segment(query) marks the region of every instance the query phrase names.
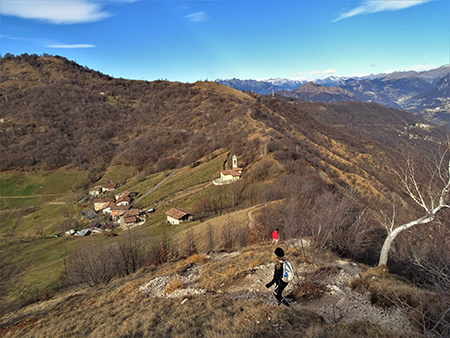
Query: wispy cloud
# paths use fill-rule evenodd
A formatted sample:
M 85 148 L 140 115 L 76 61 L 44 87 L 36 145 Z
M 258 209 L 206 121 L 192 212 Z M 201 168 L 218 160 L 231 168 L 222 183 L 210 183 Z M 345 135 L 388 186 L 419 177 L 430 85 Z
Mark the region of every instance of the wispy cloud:
M 317 71 L 305 72 L 301 72 L 294 74 L 291 75 L 297 77 L 301 77 L 311 79 L 319 79 L 327 77 L 333 74 L 337 73 L 337 70 L 333 69 L 334 68 L 330 68 L 324 71 Z
M 209 19 L 208 15 L 204 12 L 196 12 L 185 16 L 189 21 L 194 22 L 198 22 L 205 21 Z
M 342 14 L 337 18 L 332 21 L 333 22 L 352 17 L 357 15 L 374 13 L 386 11 L 394 11 L 403 9 L 429 2 L 433 0 L 386 0 L 382 1 L 378 0 L 366 0 L 361 3 L 361 5 L 353 9 Z
M 44 0 L 12 0 L 8 1 L 2 1 L 2 5 L 0 9 L 0 13 L 3 15 L 20 17 L 26 19 L 40 20 L 54 24 L 69 24 L 93 22 L 101 20 L 110 16 L 109 13 L 103 10 L 101 2 L 82 0 L 52 1 Z
M 87 48 L 95 48 L 96 46 L 92 44 L 56 44 L 52 45 L 49 45 L 46 47 L 51 48 L 57 48 L 68 49 Z
M 370 63 L 369 66 L 373 68 L 377 67 L 377 64 L 375 63 Z
M 49 44 L 51 43 L 50 40 L 39 38 L 33 38 L 21 37 L 6 35 L 0 34 L 0 39 L 5 39 L 12 40 L 29 42 L 40 46 L 44 46 Z

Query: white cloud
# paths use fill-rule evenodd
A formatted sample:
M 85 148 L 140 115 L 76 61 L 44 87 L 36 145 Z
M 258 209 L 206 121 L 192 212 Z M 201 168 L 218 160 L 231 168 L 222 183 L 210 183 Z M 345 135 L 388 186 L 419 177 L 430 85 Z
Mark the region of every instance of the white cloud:
M 378 0 L 364 0 L 360 6 L 354 9 L 344 13 L 334 20 L 332 21 L 334 22 L 351 17 L 362 14 L 368 14 L 380 12 L 385 11 L 394 11 L 403 9 L 429 2 L 433 0 L 386 0 L 382 1 Z
M 337 73 L 337 70 L 336 70 L 332 68 L 327 69 L 329 70 L 321 71 L 301 72 L 300 73 L 292 74 L 292 76 L 298 76 L 303 77 L 309 79 L 319 79 L 328 77 L 333 74 Z
M 208 16 L 205 12 L 197 12 L 185 16 L 189 21 L 194 22 L 199 22 L 208 20 L 209 17 Z
M 376 63 L 370 63 L 369 66 L 374 68 L 378 66 L 377 65 Z
M 2 15 L 15 16 L 28 19 L 40 20 L 54 24 L 70 24 L 92 22 L 98 21 L 110 16 L 110 14 L 103 10 L 100 4 L 84 0 L 49 1 L 49 0 L 9 0 L 5 1 L 2 1 L 0 12 Z
M 59 48 L 68 49 L 85 48 L 95 48 L 96 46 L 92 44 L 60 44 L 56 45 L 49 45 L 46 47 L 51 48 Z

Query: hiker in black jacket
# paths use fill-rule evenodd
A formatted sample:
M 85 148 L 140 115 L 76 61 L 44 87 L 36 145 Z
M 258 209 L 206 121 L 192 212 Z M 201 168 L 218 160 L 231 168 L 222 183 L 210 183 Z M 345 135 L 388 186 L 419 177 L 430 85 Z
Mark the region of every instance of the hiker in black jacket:
M 283 304 L 288 306 L 288 302 L 283 298 L 282 293 L 288 284 L 288 283 L 282 280 L 283 276 L 283 264 L 285 260 L 284 255 L 284 249 L 277 247 L 274 252 L 277 257 L 277 262 L 275 265 L 274 275 L 272 280 L 265 285 L 268 289 L 274 284 L 276 284 L 275 289 L 273 293 L 278 303 L 278 305 Z

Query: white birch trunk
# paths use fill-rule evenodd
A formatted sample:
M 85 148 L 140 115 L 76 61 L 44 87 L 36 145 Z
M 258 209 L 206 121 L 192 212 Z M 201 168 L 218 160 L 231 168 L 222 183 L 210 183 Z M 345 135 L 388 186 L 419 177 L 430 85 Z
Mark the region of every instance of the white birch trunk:
M 417 204 L 424 210 L 426 215 L 422 217 L 396 227 L 394 226 L 395 220 L 395 210 L 391 222 L 383 222 L 388 234 L 381 250 L 378 265 L 386 265 L 388 260 L 388 256 L 392 243 L 399 233 L 414 226 L 426 224 L 432 222 L 435 218 L 438 212 L 445 208 L 450 208 L 448 203 L 450 190 L 450 161 L 448 156 L 450 149 L 450 139 L 442 152 L 433 162 L 435 166 L 429 173 L 429 179 L 428 183 L 416 179 L 416 172 L 414 166 L 414 162 L 410 159 L 406 158 L 406 167 L 400 172 L 396 172 L 402 183 L 404 190 L 413 200 Z
M 434 219 L 436 214 L 431 214 L 421 218 L 404 224 L 397 227 L 393 230 L 389 231 L 382 248 L 381 251 L 378 266 L 382 265 L 386 265 L 388 260 L 388 255 L 392 243 L 399 233 L 416 225 L 429 223 Z M 440 210 L 436 210 L 436 212 L 438 211 Z

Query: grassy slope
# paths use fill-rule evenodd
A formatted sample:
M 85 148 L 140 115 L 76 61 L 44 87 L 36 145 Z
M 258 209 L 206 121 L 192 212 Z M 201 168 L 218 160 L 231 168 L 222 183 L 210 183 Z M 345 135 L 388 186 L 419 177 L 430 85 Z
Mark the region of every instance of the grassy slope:
M 185 270 L 194 260 L 190 257 L 185 260 L 169 263 L 153 268 L 143 269 L 134 275 L 114 281 L 108 285 L 88 289 L 79 287 L 67 289 L 45 301 L 38 302 L 0 320 L 0 334 L 4 337 L 100 337 L 291 337 L 315 338 L 320 337 L 352 338 L 361 337 L 406 337 L 406 335 L 365 322 L 358 322 L 351 324 L 327 325 L 319 315 L 306 310 L 299 310 L 293 307 L 272 307 L 263 299 L 245 301 L 233 299 L 214 292 L 199 296 L 172 298 L 162 298 L 148 297 L 137 291 L 139 287 L 156 277 L 175 274 Z M 199 283 L 208 289 L 213 289 L 218 286 L 231 285 L 241 278 L 245 278 L 245 272 L 270 261 L 273 249 L 270 245 L 248 247 L 232 257 L 217 261 L 195 260 L 202 265 Z M 372 275 L 367 275 L 367 281 L 373 281 Z
M 70 193 L 73 186 L 86 179 L 86 173 L 75 170 L 68 170 L 64 168 L 48 172 L 4 172 L 0 173 L 0 209 L 6 209 L 30 206 L 57 201 L 64 201 L 71 197 Z
M 84 173 L 60 170 L 52 172 L 26 173 L 0 173 L 1 193 L 6 200 L 8 196 L 25 196 L 26 203 L 21 204 L 27 208 L 5 210 L 0 220 L 0 236 L 6 237 L 14 229 L 16 237 L 5 249 L 11 252 L 16 252 L 16 260 L 25 269 L 24 288 L 38 292 L 57 284 L 64 267 L 63 259 L 81 243 L 95 243 L 103 238 L 100 234 L 83 238 L 64 237 L 53 238 L 53 234 L 67 231 L 60 225 L 65 221 L 81 219 L 86 226 L 89 221 L 81 216 L 81 211 L 87 209 L 85 205 L 76 204 L 71 188 L 75 180 L 83 178 Z M 212 179 L 218 177 L 222 165 L 226 157 L 224 153 L 209 161 L 205 160 L 202 164 L 194 168 L 187 167 L 177 170 L 171 178 L 142 200 L 136 207 L 145 208 L 160 205 L 156 212 L 149 217 L 141 228 L 142 237 L 149 240 L 162 235 L 172 237 L 200 223 L 198 222 L 185 223 L 175 227 L 168 227 L 165 222 L 166 217 L 163 213 L 171 207 L 181 207 L 190 209 L 195 201 L 206 194 L 213 193 Z M 164 179 L 168 173 L 158 173 L 141 180 L 131 176 L 130 170 L 124 167 L 111 167 L 99 183 L 104 183 L 125 176 L 131 178 L 116 191 L 136 191 L 142 195 Z M 65 201 L 66 204 L 32 205 L 29 198 L 39 199 L 42 191 L 47 194 L 57 194 L 58 201 Z M 52 202 L 56 198 L 52 195 Z

